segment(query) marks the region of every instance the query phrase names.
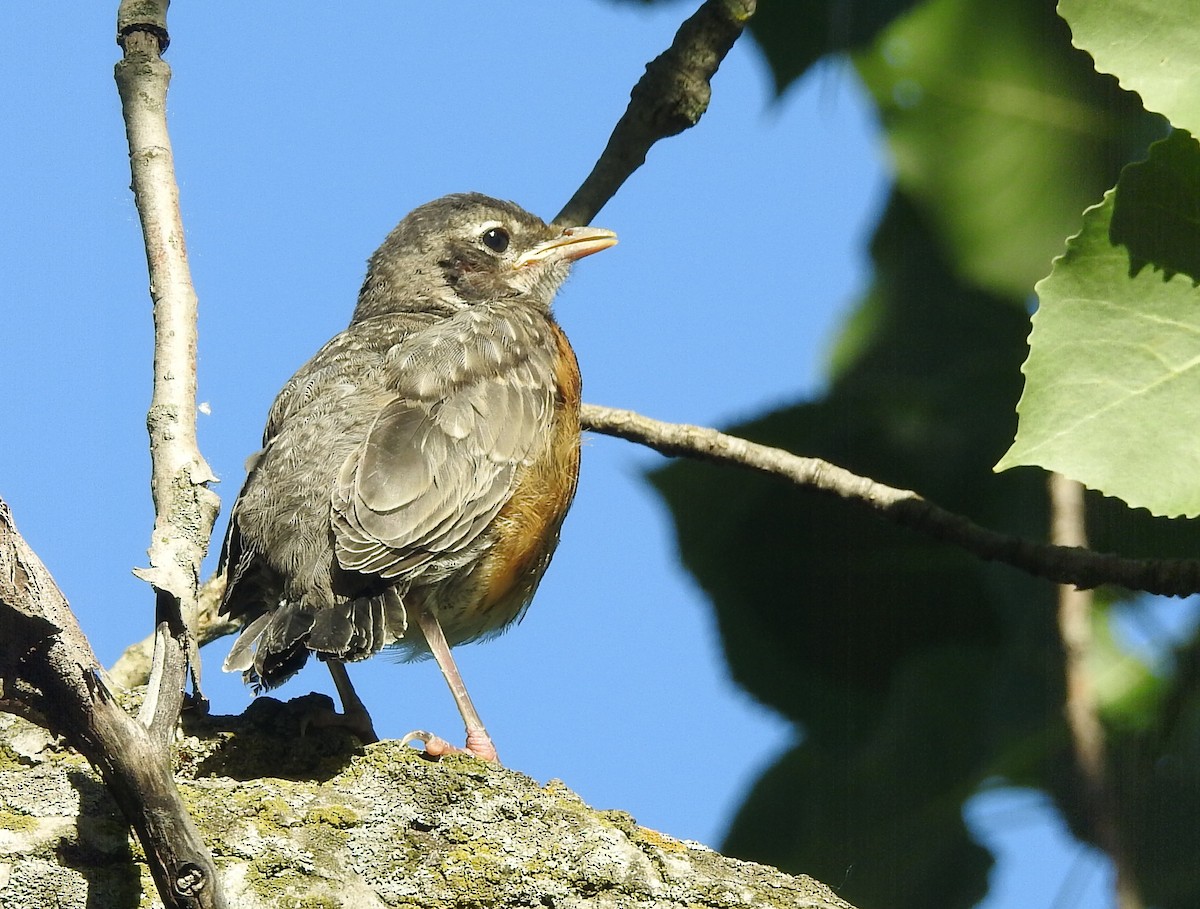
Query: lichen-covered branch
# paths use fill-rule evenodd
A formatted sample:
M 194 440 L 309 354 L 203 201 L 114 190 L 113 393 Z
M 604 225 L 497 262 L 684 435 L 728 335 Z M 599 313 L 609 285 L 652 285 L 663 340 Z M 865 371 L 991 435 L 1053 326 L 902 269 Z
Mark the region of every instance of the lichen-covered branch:
M 151 485 L 156 515 L 149 553 L 150 567 L 137 573 L 157 592 L 156 639 L 152 680 L 141 718 L 164 742 L 172 733 L 178 720 L 185 667 L 197 663 L 185 620 L 194 614 L 199 573 L 218 510 L 218 500 L 206 484 L 216 479 L 199 452 L 196 437 L 196 297 L 190 277 L 165 112 L 170 70 L 160 55 L 167 42 L 166 21 L 167 0 L 123 0 L 118 11 L 118 40 L 125 54 L 114 70 L 129 144 L 133 191 L 144 235 L 155 329 L 154 386 L 148 418 L 152 463 Z
M 74 746 L 98 771 L 144 847 L 150 871 L 165 906 L 175 909 L 223 908 L 214 865 L 174 783 L 167 748 L 117 702 L 104 680 L 104 673 L 64 597 L 43 564 L 18 533 L 7 505 L 0 501 L 0 682 L 5 702 L 15 701 L 36 711 L 47 728 Z M 46 900 L 48 889 L 39 895 Z
M 706 110 L 711 96 L 711 79 L 755 10 L 757 0 L 705 0 L 698 10 L 681 25 L 670 48 L 648 64 L 645 73 L 632 89 L 629 106 L 614 128 L 606 147 L 587 178 L 554 220 L 558 224 L 584 225 L 589 223 L 632 173 L 645 162 L 648 151 L 657 141 L 677 134 L 695 125 Z
M 240 909 L 329 906 L 428 909 L 480 906 L 620 907 L 624 909 L 853 909 L 820 882 L 729 857 L 639 826 L 627 813 L 592 809 L 559 781 L 541 786 L 525 775 L 458 755 L 434 763 L 394 741 L 356 749 L 344 730 L 312 729 L 302 738 L 294 733 L 302 717 L 333 705 L 318 695 L 285 704 L 261 697 L 245 717 L 209 717 L 190 725 L 179 747 L 179 782 L 202 829 L 218 851 L 230 900 Z M 113 826 L 113 807 L 75 755 L 38 747 L 36 732 L 15 719 L 0 717 L 0 747 L 23 735 L 26 764 L 0 774 L 0 802 L 28 810 L 29 823 L 6 833 L 6 853 L 18 856 L 3 889 L 4 909 L 43 909 L 51 886 L 59 909 L 139 904 L 131 884 L 147 890 L 144 870 L 123 839 L 99 833 Z M 78 855 L 87 855 L 87 867 L 79 868 Z
M 956 546 L 983 559 L 1001 562 L 1047 580 L 1084 589 L 1110 584 L 1161 595 L 1186 596 L 1200 591 L 1200 561 L 1132 559 L 1076 547 L 1039 543 L 983 528 L 965 517 L 942 508 L 913 492 L 886 486 L 819 459 L 802 457 L 703 427 L 657 421 L 630 411 L 584 404 L 581 419 L 586 429 L 635 441 L 670 456 L 681 456 L 752 469 L 788 480 L 797 485 L 832 494 L 862 506 L 887 519 Z

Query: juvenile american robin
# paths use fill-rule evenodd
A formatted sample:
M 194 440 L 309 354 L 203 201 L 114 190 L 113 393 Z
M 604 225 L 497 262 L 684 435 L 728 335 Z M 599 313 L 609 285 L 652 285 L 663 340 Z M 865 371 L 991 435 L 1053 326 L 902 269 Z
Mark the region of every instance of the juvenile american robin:
M 524 613 L 551 559 L 578 480 L 580 377 L 575 355 L 549 308 L 573 261 L 616 244 L 616 234 L 599 228 L 553 227 L 515 205 L 476 194 L 457 194 L 423 205 L 403 219 L 372 257 L 349 327 L 332 339 L 287 382 L 270 409 L 262 449 L 248 463 L 248 476 L 233 509 L 221 559 L 228 579 L 221 612 L 245 624 L 224 665 L 260 689 L 279 686 L 315 654 L 330 667 L 348 721 L 356 722 L 363 739 L 375 740 L 370 718 L 349 682 L 344 665 L 392 647 L 408 658 L 433 654 L 451 689 L 467 730 L 466 751 L 494 762 L 497 753 L 472 703 L 449 648 L 497 634 Z M 432 755 L 456 749 L 428 733 L 413 733 Z

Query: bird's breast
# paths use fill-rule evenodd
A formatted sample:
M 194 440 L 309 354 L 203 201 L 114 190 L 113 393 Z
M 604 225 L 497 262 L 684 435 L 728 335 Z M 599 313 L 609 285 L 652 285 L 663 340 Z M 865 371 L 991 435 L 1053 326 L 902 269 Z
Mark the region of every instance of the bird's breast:
M 512 494 L 494 520 L 490 529 L 494 542 L 479 569 L 478 609 L 487 622 L 484 631 L 500 628 L 519 617 L 530 600 L 557 546 L 560 527 L 574 497 L 578 480 L 580 460 L 580 403 L 581 381 L 576 357 L 561 329 L 551 321 L 554 361 L 555 402 L 548 432 L 536 454 L 518 473 Z

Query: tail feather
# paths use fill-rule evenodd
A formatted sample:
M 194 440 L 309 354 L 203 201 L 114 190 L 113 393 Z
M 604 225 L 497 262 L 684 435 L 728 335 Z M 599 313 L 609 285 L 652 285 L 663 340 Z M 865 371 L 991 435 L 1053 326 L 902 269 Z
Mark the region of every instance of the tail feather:
M 259 690 L 277 687 L 301 669 L 312 652 L 320 658 L 349 662 L 366 659 L 405 633 L 405 619 L 401 593 L 393 587 L 363 591 L 360 580 L 341 589 L 347 576 L 335 577 L 334 603 L 321 596 L 317 603 L 302 594 L 285 594 L 283 578 L 241 535 L 235 520 L 226 539 L 222 562 L 228 581 L 220 612 L 233 618 L 249 619 L 223 664 L 226 671 L 241 671 L 245 680 Z
M 389 630 L 383 596 L 377 595 L 353 600 L 322 609 L 318 613 L 308 636 L 307 647 L 321 655 L 348 662 L 364 659 L 379 651 L 387 641 Z
M 306 645 L 307 639 L 314 622 L 314 615 L 300 605 L 285 602 L 271 612 L 269 620 L 265 624 L 255 649 L 253 672 L 256 678 L 251 680 L 266 688 L 273 688 L 284 682 L 301 669 L 309 657 L 309 649 Z
M 223 664 L 223 670 L 227 672 L 245 672 L 253 667 L 256 646 L 267 624 L 271 618 L 271 613 L 265 613 L 242 628 L 237 639 L 231 648 Z

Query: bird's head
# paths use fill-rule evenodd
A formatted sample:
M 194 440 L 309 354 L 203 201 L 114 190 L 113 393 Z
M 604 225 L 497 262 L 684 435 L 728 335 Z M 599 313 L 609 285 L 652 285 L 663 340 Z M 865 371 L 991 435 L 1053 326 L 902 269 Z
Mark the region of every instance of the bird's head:
M 616 234 L 600 228 L 551 226 L 512 203 L 474 193 L 449 195 L 416 208 L 400 222 L 370 259 L 353 322 L 390 312 L 429 311 L 449 314 L 471 305 L 503 299 L 519 299 L 546 311 L 574 261 L 617 243 Z

